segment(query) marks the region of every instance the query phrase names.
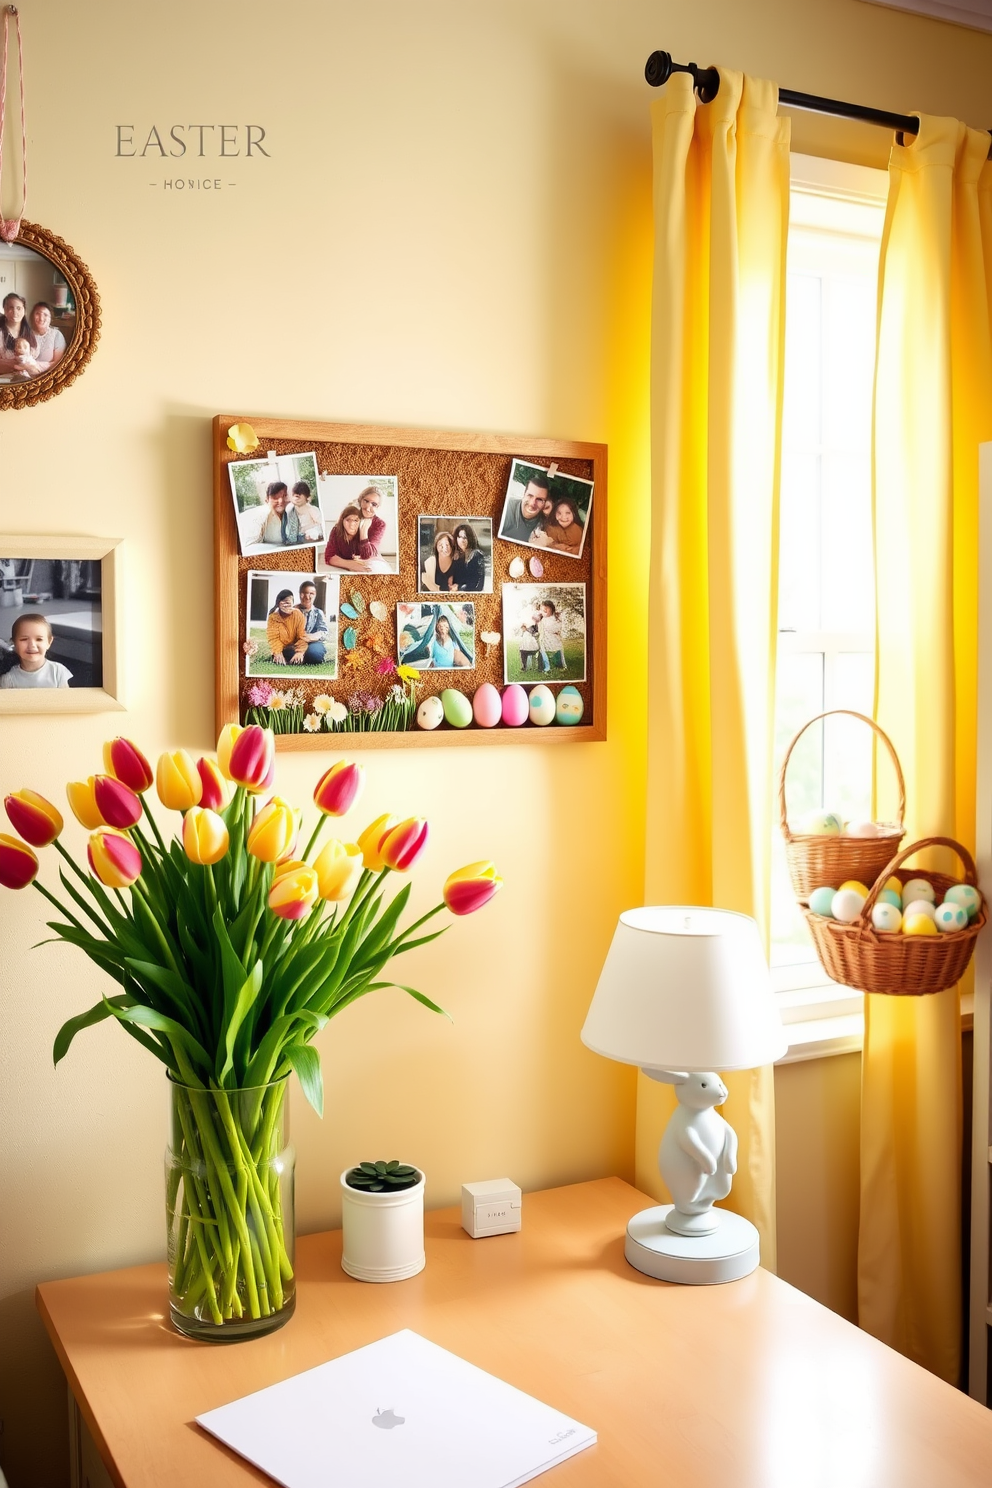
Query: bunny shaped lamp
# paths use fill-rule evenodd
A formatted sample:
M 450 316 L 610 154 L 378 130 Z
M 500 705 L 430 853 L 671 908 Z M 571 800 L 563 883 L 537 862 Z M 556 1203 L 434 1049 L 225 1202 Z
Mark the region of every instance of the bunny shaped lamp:
M 727 1097 L 727 1088 L 715 1071 L 754 1068 L 782 1056 L 788 1045 L 771 991 L 768 968 L 755 921 L 746 915 L 710 908 L 663 906 L 624 911 L 621 915 L 580 1037 L 590 1049 L 607 1057 L 639 1066 L 650 1078 L 674 1085 L 678 1103 L 659 1146 L 659 1169 L 674 1203 L 645 1209 L 629 1222 L 625 1244 L 627 1262 L 648 1275 L 674 1282 L 711 1283 L 738 1279 L 753 1270 L 759 1262 L 758 1232 L 749 1221 L 713 1203 L 728 1196 L 736 1170 L 737 1140 L 734 1131 L 715 1110 Z

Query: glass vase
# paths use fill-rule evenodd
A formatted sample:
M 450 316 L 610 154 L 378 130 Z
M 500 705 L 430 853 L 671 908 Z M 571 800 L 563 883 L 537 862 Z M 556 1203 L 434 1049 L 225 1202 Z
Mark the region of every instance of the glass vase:
M 171 1122 L 166 1168 L 170 1315 L 175 1328 L 189 1336 L 223 1342 L 257 1336 L 283 1326 L 295 1308 L 294 1243 L 294 1151 L 288 1140 L 287 1079 L 264 1086 L 229 1090 L 191 1088 L 170 1080 Z

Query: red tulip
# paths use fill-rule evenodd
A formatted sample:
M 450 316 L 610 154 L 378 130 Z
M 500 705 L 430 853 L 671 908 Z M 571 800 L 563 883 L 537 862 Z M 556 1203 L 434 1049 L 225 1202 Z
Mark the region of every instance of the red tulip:
M 383 865 L 391 869 L 404 872 L 410 869 L 420 856 L 427 845 L 429 834 L 428 822 L 422 819 L 410 818 L 400 823 L 389 831 L 380 844 L 379 853 Z
M 199 805 L 214 812 L 223 810 L 231 801 L 233 794 L 229 781 L 225 777 L 216 761 L 209 757 L 201 757 L 197 762 L 196 767 L 202 782 L 203 789 Z
M 30 884 L 37 874 L 39 864 L 37 857 L 30 847 L 18 839 L 5 834 L 0 834 L 0 885 L 12 889 L 20 889 Z
M 142 794 L 150 788 L 154 781 L 154 773 L 150 763 L 139 748 L 126 738 L 119 736 L 103 744 L 103 755 L 106 773 L 114 777 L 135 792 Z
M 364 784 L 364 769 L 359 765 L 343 761 L 339 761 L 327 770 L 318 783 L 314 792 L 314 803 L 324 815 L 341 816 L 349 810 L 360 794 Z
M 142 812 L 140 797 L 128 786 L 110 775 L 97 775 L 94 780 L 94 797 L 97 809 L 106 824 L 120 830 L 125 830 L 135 825 L 140 820 Z
M 274 780 L 274 736 L 271 729 L 264 729 L 257 725 L 250 725 L 239 734 L 231 748 L 228 771 L 230 778 L 236 783 L 255 793 L 260 792 L 270 787 Z
M 4 803 L 7 815 L 16 832 L 34 847 L 44 847 L 51 844 L 62 832 L 64 823 L 61 815 L 55 806 L 38 793 L 27 789 L 6 796 Z
M 452 873 L 445 883 L 442 896 L 447 907 L 454 915 L 464 915 L 475 912 L 486 904 L 502 886 L 503 882 L 497 875 L 494 865 L 490 860 L 469 865 Z

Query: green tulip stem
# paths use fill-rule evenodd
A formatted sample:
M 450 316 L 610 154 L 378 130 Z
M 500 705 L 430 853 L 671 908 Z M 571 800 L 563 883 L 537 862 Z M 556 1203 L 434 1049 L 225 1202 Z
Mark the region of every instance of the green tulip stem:
M 316 843 L 327 821 L 327 816 L 321 812 L 307 845 L 303 855 L 303 860 L 309 862 L 310 854 Z
M 59 839 L 56 838 L 52 844 L 83 883 L 89 888 L 89 874 L 83 871 L 65 848 Z
M 168 852 L 157 821 L 148 804 L 146 795 L 142 793 L 141 798 L 142 808 L 144 813 L 148 820 L 157 843 L 163 858 L 168 857 Z

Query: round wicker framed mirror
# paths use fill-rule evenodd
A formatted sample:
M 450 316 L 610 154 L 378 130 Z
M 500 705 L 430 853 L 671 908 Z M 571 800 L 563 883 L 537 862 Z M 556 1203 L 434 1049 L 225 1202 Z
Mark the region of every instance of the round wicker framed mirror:
M 22 220 L 17 237 L 11 242 L 0 241 L 0 409 L 28 407 L 59 394 L 82 372 L 92 356 L 99 336 L 100 320 L 99 296 L 90 272 L 67 243 L 43 227 Z

